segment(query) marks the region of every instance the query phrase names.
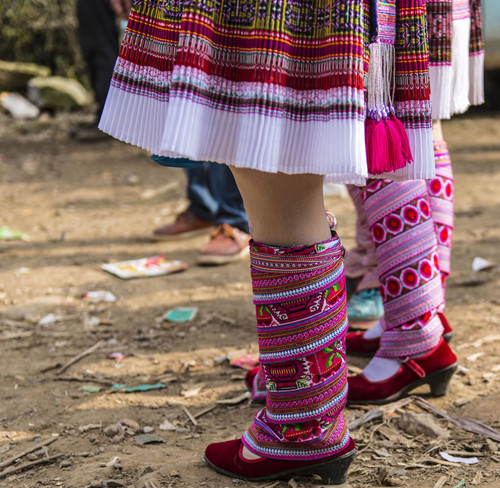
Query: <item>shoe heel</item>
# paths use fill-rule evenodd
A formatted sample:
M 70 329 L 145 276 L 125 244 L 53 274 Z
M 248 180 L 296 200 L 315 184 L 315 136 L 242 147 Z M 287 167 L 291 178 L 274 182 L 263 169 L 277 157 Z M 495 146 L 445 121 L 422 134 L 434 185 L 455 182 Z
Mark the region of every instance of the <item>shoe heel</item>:
M 454 365 L 443 370 L 437 372 L 430 375 L 428 379 L 428 383 L 430 387 L 432 396 L 437 397 L 445 395 L 447 392 L 450 381 L 457 368 L 457 365 Z
M 450 343 L 452 340 L 454 336 L 454 332 L 452 331 L 445 334 L 443 334 L 443 339 L 448 343 Z
M 347 479 L 347 472 L 356 454 L 357 449 L 354 449 L 344 456 L 323 464 L 315 466 L 311 466 L 308 470 L 300 473 L 301 474 L 315 475 L 321 477 L 323 483 L 327 485 L 340 485 L 345 483 Z

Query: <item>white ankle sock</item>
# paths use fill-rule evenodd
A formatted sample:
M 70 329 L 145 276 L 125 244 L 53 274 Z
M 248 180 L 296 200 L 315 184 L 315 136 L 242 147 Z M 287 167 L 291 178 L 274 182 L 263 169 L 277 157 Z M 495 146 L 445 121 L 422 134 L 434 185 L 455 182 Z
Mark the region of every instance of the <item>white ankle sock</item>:
M 242 455 L 243 459 L 250 460 L 248 461 L 262 459 L 262 457 L 255 454 L 248 450 L 249 449 L 245 446 L 244 445 L 242 451 Z
M 363 371 L 364 376 L 370 381 L 373 382 L 382 381 L 394 375 L 398 371 L 402 364 L 399 359 L 391 358 L 373 357 Z M 428 350 L 416 355 L 410 356 L 412 359 L 420 357 L 427 354 Z
M 384 318 L 379 318 L 373 326 L 364 333 L 364 338 L 367 339 L 373 339 L 380 338 L 384 329 L 381 322 Z
M 374 357 L 368 364 L 363 371 L 364 376 L 371 382 L 376 382 L 385 380 L 394 375 L 399 370 L 401 366 L 401 362 L 397 359 L 388 358 Z

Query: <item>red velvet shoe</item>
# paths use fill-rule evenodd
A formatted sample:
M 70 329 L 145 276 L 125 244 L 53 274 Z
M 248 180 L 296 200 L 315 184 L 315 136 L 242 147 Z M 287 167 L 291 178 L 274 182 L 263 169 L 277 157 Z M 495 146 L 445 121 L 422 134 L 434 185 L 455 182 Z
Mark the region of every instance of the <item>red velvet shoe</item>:
M 253 460 L 246 460 L 242 455 L 243 443 L 240 439 L 218 443 L 210 444 L 205 451 L 205 462 L 213 469 L 218 472 L 234 478 L 253 481 L 266 481 L 279 479 L 286 480 L 298 475 L 319 475 L 325 484 L 345 484 L 348 469 L 357 451 L 352 438 L 345 449 L 333 456 L 312 461 L 297 461 L 277 460 L 265 458 L 260 458 Z
M 454 333 L 454 332 L 450 325 L 443 313 L 438 313 L 438 315 L 442 323 L 443 327 L 443 338 L 448 344 L 453 339 Z
M 446 392 L 450 381 L 457 367 L 457 357 L 442 338 L 438 345 L 432 350 L 423 356 L 403 362 L 398 372 L 386 380 L 371 383 L 362 373 L 348 378 L 348 404 L 383 404 L 392 402 L 404 397 L 412 390 L 427 383 L 430 387 L 432 396 L 443 396 Z
M 354 332 L 346 334 L 346 347 L 347 353 L 354 356 L 369 357 L 373 356 L 379 348 L 380 342 L 380 338 L 368 339 L 364 338 L 365 331 L 358 332 Z M 443 339 L 448 343 L 452 340 L 454 333 L 446 318 L 442 313 L 437 313 L 443 325 Z
M 261 367 L 258 365 L 247 371 L 245 378 L 245 383 L 250 390 L 252 389 L 253 383 L 255 378 L 260 371 Z
M 356 332 L 347 333 L 346 338 L 346 350 L 348 354 L 356 356 L 369 357 L 373 356 L 379 348 L 380 344 L 380 338 L 368 339 L 364 338 L 365 331 L 360 331 Z
M 252 401 L 256 403 L 265 403 L 266 399 L 266 394 L 265 385 L 258 385 L 254 389 L 254 382 L 255 378 L 259 373 L 261 369 L 260 364 L 247 372 L 245 378 L 245 383 L 248 389 L 252 395 Z

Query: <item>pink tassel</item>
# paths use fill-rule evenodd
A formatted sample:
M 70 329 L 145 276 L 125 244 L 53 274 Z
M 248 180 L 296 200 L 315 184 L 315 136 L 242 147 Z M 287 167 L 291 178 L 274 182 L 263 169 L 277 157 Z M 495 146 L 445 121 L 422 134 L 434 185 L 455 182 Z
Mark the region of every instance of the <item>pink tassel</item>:
M 405 163 L 409 164 L 409 163 L 413 162 L 413 158 L 407 133 L 405 128 L 402 122 L 394 115 L 390 118 L 398 130 L 400 136 L 403 156 Z
M 368 168 L 372 167 L 371 166 L 371 142 L 373 134 L 373 130 L 376 123 L 376 121 L 372 119 L 367 118 L 366 120 L 365 118 L 365 140 L 367 159 L 368 163 Z
M 394 171 L 398 169 L 403 168 L 406 164 L 403 155 L 402 146 L 402 142 L 399 131 L 391 119 L 387 119 L 385 122 L 385 126 L 387 134 L 388 144 L 389 153 L 390 171 Z
M 376 120 L 366 118 L 365 123 L 365 140 L 367 151 L 367 153 L 369 153 L 368 149 L 370 146 L 370 142 L 372 139 L 373 134 L 373 130 L 376 124 Z
M 373 121 L 373 128 L 369 131 L 367 131 L 367 146 L 368 168 L 369 174 L 378 175 L 388 171 L 390 171 L 389 150 L 389 145 L 386 128 L 384 121 Z

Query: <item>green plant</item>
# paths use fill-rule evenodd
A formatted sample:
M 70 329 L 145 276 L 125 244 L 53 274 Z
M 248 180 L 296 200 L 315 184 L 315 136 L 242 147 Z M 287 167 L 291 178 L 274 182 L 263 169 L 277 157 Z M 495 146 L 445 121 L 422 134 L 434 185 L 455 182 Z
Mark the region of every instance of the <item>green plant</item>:
M 79 47 L 77 33 L 77 23 L 75 13 L 75 0 L 0 0 L 0 59 L 11 61 L 33 62 L 50 67 L 54 74 L 65 76 L 83 78 L 86 71 Z

